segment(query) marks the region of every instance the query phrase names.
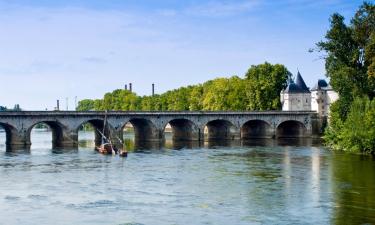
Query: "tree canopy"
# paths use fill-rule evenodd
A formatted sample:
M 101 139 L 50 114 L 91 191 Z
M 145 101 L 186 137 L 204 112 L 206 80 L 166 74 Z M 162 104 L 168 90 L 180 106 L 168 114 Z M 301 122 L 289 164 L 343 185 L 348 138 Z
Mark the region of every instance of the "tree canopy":
M 255 66 L 251 66 L 246 75 L 246 79 L 248 80 L 246 90 L 247 90 L 246 95 L 248 99 L 248 109 L 253 110 L 264 110 L 277 109 L 281 108 L 280 95 L 280 91 L 286 87 L 288 78 L 291 74 L 290 73 L 285 66 L 279 64 L 273 65 L 266 63 L 259 65 Z
M 327 75 L 334 90 L 338 92 L 340 98 L 331 108 L 331 117 L 329 129 L 327 131 L 327 138 L 328 144 L 336 148 L 342 148 L 346 150 L 358 151 L 358 146 L 364 146 L 362 142 L 372 142 L 372 152 L 374 152 L 375 146 L 373 142 L 374 136 L 361 135 L 364 137 L 356 139 L 351 145 L 346 142 L 350 135 L 356 136 L 357 133 L 353 129 L 354 124 L 364 122 L 359 115 L 367 115 L 369 120 L 374 120 L 373 105 L 375 94 L 375 5 L 366 2 L 361 5 L 348 25 L 346 24 L 343 16 L 337 13 L 332 15 L 330 21 L 330 27 L 325 36 L 325 40 L 316 44 L 319 50 L 328 53 L 325 57 L 325 64 Z M 374 127 L 369 127 L 370 130 L 364 131 L 369 133 L 374 132 Z M 357 107 L 361 103 L 369 107 Z
M 251 67 L 244 78 L 233 76 L 229 78 L 219 78 L 208 81 L 202 84 L 193 85 L 168 91 L 160 95 L 148 96 L 139 96 L 127 90 L 118 89 L 104 95 L 103 99 L 92 100 L 88 99 L 81 100 L 78 105 L 77 110 L 83 111 L 92 110 L 111 110 L 134 111 L 199 111 L 204 110 L 208 111 L 227 110 L 279 110 L 281 106 L 280 103 L 280 91 L 285 87 L 289 73 L 285 66 L 279 64 L 273 65 L 267 62 L 263 64 Z

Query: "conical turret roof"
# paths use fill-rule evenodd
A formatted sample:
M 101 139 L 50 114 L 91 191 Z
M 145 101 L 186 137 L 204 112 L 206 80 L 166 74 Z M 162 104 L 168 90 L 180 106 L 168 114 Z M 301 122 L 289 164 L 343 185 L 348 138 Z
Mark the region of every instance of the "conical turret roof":
M 294 83 L 292 79 L 289 80 L 289 83 L 286 89 L 285 88 L 285 93 L 310 93 L 310 92 L 303 79 L 299 71 L 298 72 Z
M 298 72 L 296 78 L 296 82 L 295 80 L 296 85 L 300 88 L 301 92 L 310 92 L 308 87 L 306 85 L 299 71 Z

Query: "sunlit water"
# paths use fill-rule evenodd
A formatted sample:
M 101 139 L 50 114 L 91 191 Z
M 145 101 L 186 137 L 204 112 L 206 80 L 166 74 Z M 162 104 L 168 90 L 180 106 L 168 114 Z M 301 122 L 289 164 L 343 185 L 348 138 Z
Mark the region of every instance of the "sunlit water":
M 128 158 L 123 158 L 101 155 L 93 150 L 93 134 L 89 132 L 80 133 L 80 148 L 76 150 L 51 150 L 51 133 L 32 131 L 33 148 L 29 151 L 5 152 L 5 135 L 0 133 L 0 224 L 184 224 L 329 224 L 375 224 L 375 161 L 370 157 L 333 153 L 321 147 L 293 147 L 272 145 L 264 147 L 257 147 L 224 143 L 227 147 L 217 147 L 223 143 L 197 144 L 183 144 L 169 143 L 164 148 L 157 145 L 143 146 L 143 150 L 130 152 Z M 132 148 L 133 144 L 128 140 L 126 144 Z

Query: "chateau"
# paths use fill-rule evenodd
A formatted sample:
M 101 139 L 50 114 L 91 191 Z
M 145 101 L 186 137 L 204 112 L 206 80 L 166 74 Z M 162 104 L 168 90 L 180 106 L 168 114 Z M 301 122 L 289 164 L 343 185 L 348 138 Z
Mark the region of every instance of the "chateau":
M 281 91 L 280 95 L 282 106 L 282 111 L 315 111 L 321 116 L 329 116 L 329 109 L 331 104 L 338 99 L 338 95 L 325 80 L 319 79 L 318 81 L 311 90 L 307 87 L 299 71 L 294 81 L 289 78 L 288 85 L 285 89 Z

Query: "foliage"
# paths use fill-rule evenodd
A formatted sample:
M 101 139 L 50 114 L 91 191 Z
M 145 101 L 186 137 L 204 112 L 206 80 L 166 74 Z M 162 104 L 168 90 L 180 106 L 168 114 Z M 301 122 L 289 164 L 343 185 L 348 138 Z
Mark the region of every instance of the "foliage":
M 0 107 L 0 111 L 22 111 L 22 110 L 19 104 L 14 104 L 16 105 L 12 108 L 14 109 L 8 109 L 7 107 L 1 106 Z
M 334 90 L 338 92 L 340 99 L 331 106 L 330 124 L 325 137 L 329 145 L 338 148 L 350 151 L 356 151 L 373 152 L 374 148 L 372 144 L 375 139 L 371 129 L 362 129 L 369 123 L 359 118 L 363 116 L 371 117 L 373 100 L 375 96 L 375 5 L 365 2 L 360 7 L 348 25 L 345 24 L 344 17 L 339 14 L 333 14 L 330 20 L 331 25 L 325 37 L 327 40 L 317 43 L 318 49 L 327 53 L 326 58 L 326 65 L 327 75 Z M 358 104 L 366 104 L 361 106 Z M 368 148 L 372 146 L 372 150 Z
M 96 110 L 120 110 L 127 111 L 131 110 L 140 111 L 185 111 L 189 110 L 193 111 L 208 110 L 212 111 L 221 110 L 273 110 L 280 109 L 279 95 L 282 88 L 285 87 L 287 78 L 289 73 L 285 67 L 278 64 L 272 65 L 267 62 L 261 65 L 251 67 L 248 72 L 245 79 L 235 76 L 228 78 L 219 78 L 208 81 L 202 84 L 188 86 L 169 91 L 160 95 L 148 96 L 141 97 L 127 90 L 114 90 L 113 92 L 105 94 L 103 99 L 92 100 L 86 99 L 79 102 L 77 110 L 81 111 Z M 253 97 L 251 93 L 256 93 L 258 97 Z
M 247 72 L 246 77 L 248 81 L 246 91 L 247 89 L 248 105 L 248 109 L 253 110 L 266 110 L 279 109 L 281 108 L 280 95 L 280 91 L 286 87 L 288 77 L 291 75 L 287 68 L 280 64 L 272 65 L 266 62 L 266 63 L 259 65 L 251 67 Z
M 355 98 L 351 105 L 350 110 L 346 119 L 344 122 L 340 120 L 336 120 L 335 123 L 330 126 L 326 133 L 325 139 L 326 139 L 331 147 L 335 149 L 341 149 L 347 151 L 354 152 L 375 153 L 375 99 L 371 100 L 368 98 Z
M 78 111 L 90 111 L 96 109 L 95 104 L 95 100 L 85 99 L 80 101 L 79 100 L 78 105 L 76 109 Z

